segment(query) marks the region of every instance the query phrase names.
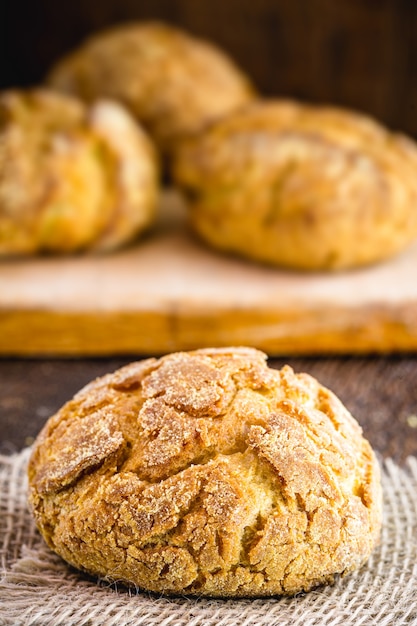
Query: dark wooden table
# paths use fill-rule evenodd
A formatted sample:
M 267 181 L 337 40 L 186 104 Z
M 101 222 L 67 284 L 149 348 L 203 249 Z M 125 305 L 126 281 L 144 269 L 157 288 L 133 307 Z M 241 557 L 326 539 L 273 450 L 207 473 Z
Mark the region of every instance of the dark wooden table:
M 307 371 L 336 393 L 363 427 L 364 432 L 376 451 L 384 457 L 391 457 L 398 463 L 402 463 L 408 455 L 417 455 L 417 355 L 377 357 L 304 358 L 270 359 L 270 365 L 277 368 L 288 362 L 297 371 Z M 30 444 L 47 419 L 66 401 L 85 384 L 94 378 L 116 369 L 138 357 L 64 360 L 60 359 L 34 360 L 0 359 L 0 453 L 15 452 Z

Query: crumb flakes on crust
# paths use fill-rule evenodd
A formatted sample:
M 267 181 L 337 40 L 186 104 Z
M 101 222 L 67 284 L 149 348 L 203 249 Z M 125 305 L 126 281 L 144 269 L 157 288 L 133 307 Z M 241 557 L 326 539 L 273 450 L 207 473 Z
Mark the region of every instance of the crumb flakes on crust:
M 337 398 L 307 374 L 295 374 L 288 366 L 279 371 L 267 367 L 264 354 L 252 349 L 231 349 L 179 353 L 132 364 L 87 385 L 48 422 L 35 444 L 29 467 L 30 501 L 38 526 L 49 545 L 71 564 L 90 573 L 154 591 L 224 596 L 291 594 L 308 589 L 360 566 L 368 557 L 378 537 L 380 524 L 380 489 L 378 469 L 373 453 L 358 425 Z

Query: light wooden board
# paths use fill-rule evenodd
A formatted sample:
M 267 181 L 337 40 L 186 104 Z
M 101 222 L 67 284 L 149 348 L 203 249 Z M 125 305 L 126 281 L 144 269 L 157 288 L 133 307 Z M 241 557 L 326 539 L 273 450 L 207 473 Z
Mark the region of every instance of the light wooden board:
M 206 248 L 186 230 L 184 208 L 175 194 L 169 193 L 164 200 L 158 223 L 153 232 L 133 247 L 107 256 L 81 256 L 69 258 L 40 258 L 29 260 L 5 260 L 0 263 L 0 354 L 21 356 L 74 355 L 155 354 L 207 346 L 250 345 L 263 349 L 270 355 L 390 352 L 417 350 L 417 245 L 395 259 L 370 268 L 335 274 L 303 274 L 265 267 L 226 256 Z

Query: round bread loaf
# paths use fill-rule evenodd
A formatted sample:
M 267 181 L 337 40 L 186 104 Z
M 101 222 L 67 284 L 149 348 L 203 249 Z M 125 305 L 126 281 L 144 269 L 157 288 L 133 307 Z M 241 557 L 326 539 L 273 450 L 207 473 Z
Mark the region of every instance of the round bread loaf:
M 124 245 L 144 230 L 153 219 L 158 193 L 158 169 L 152 144 L 133 118 L 118 104 L 101 100 L 89 108 L 74 98 L 43 89 L 5 91 L 0 96 L 0 255 L 21 255 L 41 252 L 64 253 L 86 249 L 107 251 Z
M 29 465 L 30 505 L 39 529 L 49 546 L 70 564 L 93 575 L 156 592 L 227 597 L 293 594 L 307 590 L 359 568 L 368 558 L 379 537 L 381 518 L 381 490 L 377 461 L 357 422 L 331 392 L 307 374 L 295 374 L 288 365 L 279 371 L 267 367 L 264 354 L 249 348 L 224 348 L 173 354 L 132 364 L 89 384 L 48 421 L 35 443 Z
M 167 24 L 156 22 L 145 22 L 122 25 L 94 35 L 79 48 L 57 63 L 46 80 L 54 88 L 75 94 L 90 102 L 101 96 L 114 98 L 124 103 L 150 133 L 163 152 L 169 152 L 179 139 L 199 131 L 207 124 L 243 105 L 254 98 L 254 91 L 246 77 L 226 54 L 213 45 Z
M 388 131 L 376 122 L 363 115 L 335 108 L 303 105 L 295 102 L 277 100 L 260 102 L 217 123 L 200 136 L 186 143 L 180 151 L 174 167 L 174 178 L 189 198 L 191 222 L 198 234 L 212 246 L 265 263 L 302 270 L 334 270 L 366 265 L 383 260 L 403 250 L 417 235 L 417 145 L 410 139 Z

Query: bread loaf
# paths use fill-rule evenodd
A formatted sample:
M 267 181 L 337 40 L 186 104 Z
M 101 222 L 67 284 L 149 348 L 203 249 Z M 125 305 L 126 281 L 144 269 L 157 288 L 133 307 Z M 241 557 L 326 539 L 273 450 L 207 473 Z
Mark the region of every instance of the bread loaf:
M 47 79 L 48 84 L 56 89 L 76 95 L 89 102 L 101 97 L 109 97 L 122 102 L 146 128 L 162 152 L 169 154 L 184 137 L 195 134 L 213 121 L 244 105 L 255 97 L 254 90 L 246 76 L 225 53 L 213 44 L 191 35 L 180 29 L 161 22 L 135 22 L 114 27 L 104 32 L 96 33 L 75 50 L 56 63 Z
M 72 97 L 59 94 L 49 90 L 37 88 L 28 90 L 10 90 L 0 94 L 0 255 L 24 255 L 42 252 L 65 253 L 87 250 L 105 251 L 117 248 L 133 240 L 152 222 L 159 190 L 158 167 L 153 145 L 134 119 L 118 104 L 107 101 L 98 101 L 89 107 Z
M 378 540 L 381 522 L 381 491 L 377 461 L 357 422 L 335 396 L 308 374 L 295 374 L 288 365 L 279 371 L 267 367 L 264 354 L 249 348 L 199 350 L 133 363 L 88 385 L 49 420 L 35 443 L 29 466 L 30 504 L 37 524 L 48 545 L 72 565 L 90 574 L 156 592 L 227 597 L 296 594 L 333 581 L 336 575 L 345 575 L 365 563 Z
M 174 164 L 174 178 L 188 200 L 191 224 L 202 239 L 215 248 L 240 255 L 259 262 L 300 270 L 340 270 L 376 263 L 402 251 L 417 237 L 417 146 L 410 138 L 389 131 L 372 119 L 352 111 L 282 100 L 264 100 L 230 116 L 217 123 L 200 136 L 183 145 Z

